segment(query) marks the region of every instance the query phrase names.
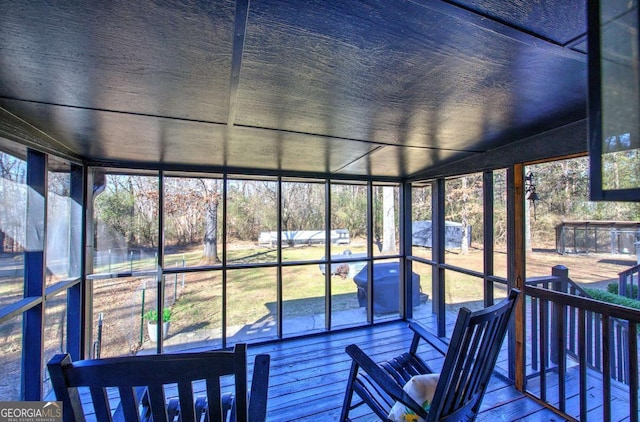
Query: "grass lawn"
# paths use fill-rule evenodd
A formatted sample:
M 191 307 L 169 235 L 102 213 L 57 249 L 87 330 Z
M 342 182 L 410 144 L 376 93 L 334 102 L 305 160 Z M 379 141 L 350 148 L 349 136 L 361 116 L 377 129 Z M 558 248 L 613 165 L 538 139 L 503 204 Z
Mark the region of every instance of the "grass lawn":
M 272 267 L 266 268 L 230 269 L 227 273 L 227 325 L 232 326 L 247 324 L 274 317 L 277 303 L 277 269 Z M 186 274 L 185 288 L 174 307 L 176 320 L 192 321 L 184 326 L 203 327 L 214 327 L 221 323 L 222 301 L 222 280 L 220 271 Z M 282 284 L 283 314 L 285 319 L 324 313 L 325 309 L 325 277 L 321 272 L 318 263 L 287 266 L 282 268 Z M 356 286 L 352 279 L 333 276 L 331 285 L 332 297 L 332 310 L 337 311 L 358 307 L 356 295 Z M 259 249 L 229 251 L 227 259 L 229 263 L 250 262 L 269 263 L 278 260 L 274 249 L 261 248 Z M 324 255 L 324 246 L 309 246 L 283 249 L 282 262 L 320 260 Z
M 135 352 L 142 332 L 145 337 L 141 314 L 155 307 L 155 275 L 137 277 L 96 279 L 91 282 L 94 288 L 92 325 L 96 336 L 98 312 L 104 313 L 102 356 L 115 356 Z M 173 315 L 171 332 L 194 332 L 200 330 L 211 330 L 213 335 L 220 335 L 222 323 L 223 291 L 222 272 L 218 269 L 201 272 L 189 272 L 165 275 L 165 306 L 172 308 Z M 282 250 L 282 262 L 297 264 L 283 266 L 281 290 L 285 323 L 290 318 L 324 314 L 326 282 L 317 262 L 326 254 L 324 245 L 286 248 Z M 275 321 L 278 292 L 276 267 L 239 268 L 227 270 L 226 298 L 228 327 L 251 325 L 263 321 Z M 559 255 L 553 251 L 539 250 L 529 254 L 527 260 L 527 275 L 550 274 L 552 265 L 562 264 L 568 267 L 570 277 L 582 286 L 605 288 L 607 283 L 620 272 L 635 264 L 635 260 L 628 257 L 607 255 Z M 475 306 L 481 304 L 483 288 L 481 279 L 446 270 L 446 302 L 448 307 Z M 356 286 L 351 275 L 347 278 L 331 277 L 332 312 L 359 308 Z M 276 249 L 258 248 L 253 245 L 238 245 L 227 252 L 228 264 L 273 264 L 277 262 Z M 168 250 L 165 259 L 165 268 L 195 267 L 201 264 L 201 248 L 175 251 Z M 476 270 L 482 268 L 482 250 L 472 249 L 469 254 L 447 253 L 446 263 Z M 3 277 L 0 281 L 0 303 L 13 300 L 22 294 L 22 277 Z M 431 297 L 431 265 L 414 263 L 413 269 L 420 277 L 422 291 Z M 17 318 L 0 326 L 0 332 L 8 335 L 7 339 L 20 334 L 21 319 Z M 348 248 L 353 254 L 366 252 L 364 241 L 346 246 L 332 246 L 332 256 L 340 255 Z M 145 260 L 119 263 L 122 268 L 155 268 L 155 263 L 152 257 Z M 496 274 L 506 274 L 505 253 L 496 252 Z M 143 310 L 141 285 L 147 285 Z M 108 266 L 97 267 L 95 272 L 107 272 Z M 419 253 L 429 257 L 430 249 L 421 249 Z M 117 263 L 111 263 L 111 271 L 117 271 Z M 14 257 L 9 263 L 16 265 Z M 499 295 L 507 294 L 500 290 Z

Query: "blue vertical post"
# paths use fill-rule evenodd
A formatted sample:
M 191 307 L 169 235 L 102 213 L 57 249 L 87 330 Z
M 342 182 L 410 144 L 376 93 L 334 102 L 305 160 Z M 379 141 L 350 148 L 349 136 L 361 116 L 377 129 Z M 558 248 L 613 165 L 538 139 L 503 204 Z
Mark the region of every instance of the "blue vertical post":
M 165 302 L 165 280 L 163 272 L 164 258 L 164 174 L 161 170 L 158 175 L 158 248 L 155 254 L 155 260 L 157 273 L 156 277 L 157 285 L 157 310 L 158 314 L 157 335 L 157 353 L 162 353 L 163 347 L 163 327 L 162 320 L 164 312 Z
M 332 201 L 331 192 L 331 180 L 327 179 L 325 183 L 325 239 L 324 245 L 326 261 L 325 266 L 329 270 L 325 270 L 325 330 L 331 330 L 332 326 L 332 308 L 331 263 L 331 249 L 330 242 L 325 241 L 330 237 L 330 232 L 332 223 L 331 220 L 331 205 Z
M 177 300 L 177 284 L 178 276 L 177 272 L 174 276 L 174 293 L 173 302 L 174 304 Z M 176 261 L 176 267 L 178 267 L 178 263 Z
M 367 275 L 367 322 L 372 325 L 374 321 L 374 314 L 375 310 L 374 307 L 375 287 L 373 282 L 374 274 L 374 261 L 372 260 L 373 254 L 373 244 L 372 239 L 374 238 L 373 229 L 374 220 L 373 211 L 373 186 L 371 180 L 367 184 L 367 256 L 369 260 Z
M 420 303 L 413 303 L 413 293 L 412 261 L 405 258 L 412 255 L 412 188 L 411 184 L 406 182 L 400 185 L 400 224 L 399 228 L 400 236 L 400 252 L 402 265 L 400 267 L 400 287 L 403 299 L 401 303 L 400 312 L 401 319 L 413 318 L 413 308 Z
M 282 248 L 281 246 L 277 248 L 277 255 L 276 262 L 277 260 L 276 279 L 276 316 L 277 338 L 279 339 L 283 338 L 283 317 L 284 313 L 283 302 L 283 289 L 282 280 L 283 276 L 282 271 Z M 282 230 L 282 215 L 283 203 L 282 182 L 282 178 L 278 175 L 277 186 L 277 202 L 276 206 L 278 218 L 277 219 L 277 230 L 279 234 Z
M 437 334 L 440 338 L 446 336 L 445 287 L 445 271 L 443 265 L 445 260 L 445 179 L 439 178 L 432 183 L 432 259 L 437 265 L 433 267 L 432 272 L 433 311 L 437 316 Z
M 70 277 L 77 277 L 82 280 L 69 289 L 67 295 L 67 351 L 74 361 L 82 359 L 83 349 L 82 334 L 84 325 L 83 314 L 83 291 L 85 267 L 83 253 L 84 249 L 85 227 L 84 221 L 85 175 L 84 167 L 77 165 L 71 165 L 70 189 L 71 211 L 69 218 L 70 230 Z
M 97 337 L 95 356 L 96 360 L 101 358 L 101 348 L 103 329 L 103 313 L 99 313 L 98 316 Z
M 144 324 L 145 304 L 146 282 L 146 280 L 142 282 L 141 303 L 140 324 L 140 344 L 142 344 L 144 336 Z
M 38 401 L 42 400 L 44 326 L 45 304 L 44 300 L 45 284 L 45 258 L 46 224 L 47 158 L 45 154 L 31 150 L 30 149 L 27 154 L 27 216 L 26 237 L 24 257 L 24 295 L 25 299 L 39 300 L 41 302 L 24 313 L 23 324 L 23 340 L 30 347 L 24 347 L 22 353 L 21 388 L 21 399 L 27 401 Z
M 222 244 L 224 245 L 222 249 L 222 328 L 222 348 L 226 348 L 227 344 L 227 267 L 227 226 L 226 221 L 227 221 L 228 181 L 228 175 L 224 172 L 222 180 L 223 203 L 222 220 L 224 223 L 222 226 Z
M 492 171 L 487 171 L 483 173 L 483 213 L 484 217 L 483 230 L 483 246 L 484 252 L 483 256 L 484 294 L 484 306 L 487 307 L 494 304 L 494 286 L 489 277 L 494 275 L 494 181 L 493 179 L 494 175 Z

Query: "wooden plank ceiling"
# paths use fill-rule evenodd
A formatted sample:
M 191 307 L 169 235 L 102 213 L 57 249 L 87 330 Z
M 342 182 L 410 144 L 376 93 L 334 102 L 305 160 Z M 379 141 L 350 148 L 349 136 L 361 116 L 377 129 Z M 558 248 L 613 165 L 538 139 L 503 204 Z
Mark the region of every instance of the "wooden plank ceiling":
M 3 1 L 0 22 L 0 118 L 4 137 L 27 138 L 26 133 L 38 143 L 92 163 L 123 163 L 164 168 L 228 169 L 267 172 L 409 179 L 451 162 L 477 156 L 585 120 L 586 109 L 585 1 L 472 0 L 458 1 L 422 0 L 365 0 L 361 1 L 279 0 L 198 1 L 194 0 L 33 2 Z M 587 141 L 580 138 L 571 148 L 585 152 Z M 550 135 L 549 144 L 564 142 Z

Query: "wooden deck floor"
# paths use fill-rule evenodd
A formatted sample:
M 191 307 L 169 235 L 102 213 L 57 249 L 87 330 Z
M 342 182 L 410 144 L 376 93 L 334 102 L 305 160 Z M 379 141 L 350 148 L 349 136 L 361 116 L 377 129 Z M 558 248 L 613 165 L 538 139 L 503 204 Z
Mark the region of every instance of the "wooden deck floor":
M 250 362 L 256 354 L 267 353 L 271 355 L 271 372 L 269 388 L 268 421 L 336 421 L 339 417 L 351 360 L 344 351 L 347 344 L 356 343 L 377 362 L 398 354 L 407 349 L 411 339 L 411 335 L 404 322 L 394 322 L 376 326 L 320 335 L 312 337 L 288 340 L 278 343 L 249 346 Z M 489 386 L 477 421 L 559 421 L 564 419 L 518 392 L 501 376 L 495 374 Z M 423 349 L 420 354 L 435 367 L 440 367 L 444 359 L 433 350 Z M 356 420 L 378 420 L 371 413 L 362 413 Z
M 351 362 L 345 351 L 346 346 L 353 343 L 357 344 L 376 361 L 382 361 L 406 351 L 411 341 L 411 334 L 406 322 L 394 321 L 377 325 L 352 329 L 248 346 L 249 377 L 251 375 L 254 356 L 265 352 L 271 356 L 271 373 L 269 379 L 268 421 L 338 421 Z M 566 420 L 527 396 L 516 391 L 511 382 L 502 375 L 506 373 L 506 348 L 503 344 L 503 350 L 499 358 L 496 372 L 493 376 L 484 399 L 478 421 L 561 421 Z M 588 390 L 588 420 L 602 420 L 602 380 L 600 375 L 589 370 Z M 629 421 L 628 391 L 622 387 L 612 389 L 612 421 Z M 579 420 L 579 405 L 577 368 L 569 366 L 567 370 L 567 381 L 568 413 Z M 434 369 L 440 368 L 444 360 L 442 356 L 425 345 L 419 351 L 423 359 L 427 360 Z M 557 377 L 550 372 L 547 381 L 547 398 L 557 405 Z M 351 416 L 360 421 L 376 421 L 376 417 L 362 405 L 358 410 L 360 414 L 352 412 Z M 429 329 L 435 325 L 433 313 L 425 313 L 418 321 Z M 536 392 L 541 381 L 537 378 L 529 378 L 528 391 Z M 211 350 L 210 346 L 199 346 L 188 351 Z M 196 382 L 196 395 L 203 393 Z M 176 396 L 176 391 L 168 391 L 168 397 Z M 88 402 L 89 398 L 86 392 L 83 401 Z M 119 399 L 114 396 L 114 409 Z

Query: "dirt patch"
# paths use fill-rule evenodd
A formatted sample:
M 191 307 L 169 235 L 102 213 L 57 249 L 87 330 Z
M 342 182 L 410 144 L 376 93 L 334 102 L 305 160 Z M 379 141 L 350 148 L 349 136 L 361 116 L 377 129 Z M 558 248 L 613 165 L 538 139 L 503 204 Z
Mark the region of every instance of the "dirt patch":
M 556 253 L 540 252 L 535 251 L 528 254 L 527 259 L 527 276 L 550 274 L 550 268 L 556 265 L 563 265 L 568 268 L 570 279 L 582 286 L 605 289 L 610 282 L 618 280 L 618 274 L 633 266 L 637 263 L 635 255 L 590 254 L 571 254 L 560 255 Z
M 551 275 L 552 267 L 559 265 L 567 267 L 570 279 L 582 286 L 597 288 L 605 288 L 611 281 L 617 281 L 619 273 L 637 264 L 635 255 L 592 254 L 570 254 L 560 255 L 552 248 L 538 248 L 527 254 L 526 261 L 526 272 L 527 278 Z M 446 253 L 446 263 L 466 268 L 471 268 L 482 272 L 483 258 L 483 251 L 478 249 L 472 249 L 466 254 L 455 252 Z M 501 276 L 506 276 L 507 272 L 506 252 L 497 250 L 496 255 L 494 273 Z

